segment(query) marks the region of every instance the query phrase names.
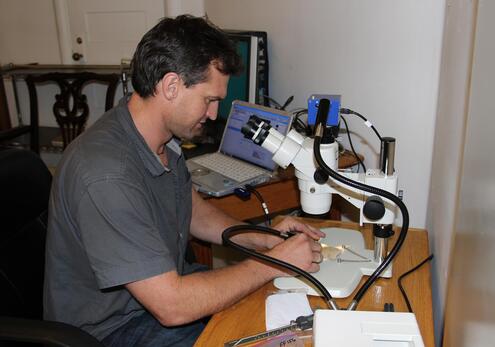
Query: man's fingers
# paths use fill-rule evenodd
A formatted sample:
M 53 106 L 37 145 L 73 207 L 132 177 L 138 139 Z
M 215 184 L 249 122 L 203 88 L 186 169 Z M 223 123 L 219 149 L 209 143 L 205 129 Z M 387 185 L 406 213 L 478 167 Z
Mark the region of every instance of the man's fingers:
M 299 233 L 304 234 L 316 241 L 317 241 L 326 236 L 322 231 L 317 228 L 304 223 L 292 217 L 287 217 L 275 227 L 275 229 L 289 233 L 291 232 L 297 234 Z M 272 246 L 276 244 L 275 242 Z
M 309 269 L 308 268 L 308 272 L 313 273 L 318 272 L 320 269 L 320 265 L 317 263 L 312 263 Z
M 307 225 L 310 230 L 314 233 L 321 238 L 326 236 L 324 232 L 323 232 L 319 229 L 315 227 L 308 225 Z
M 301 229 L 303 231 L 310 236 L 315 240 L 318 240 L 326 236 L 325 233 L 324 233 L 320 230 L 311 226 L 304 224 L 302 224 Z
M 311 262 L 319 264 L 320 263 L 323 261 L 323 255 L 319 252 L 313 252 L 313 261 Z
M 315 241 L 313 241 L 311 247 L 312 247 L 312 251 L 315 252 L 321 252 L 322 248 L 320 243 Z

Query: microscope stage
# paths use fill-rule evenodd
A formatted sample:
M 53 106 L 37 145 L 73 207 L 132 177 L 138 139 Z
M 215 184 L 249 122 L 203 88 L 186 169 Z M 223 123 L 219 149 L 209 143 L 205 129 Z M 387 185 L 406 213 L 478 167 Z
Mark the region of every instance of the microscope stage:
M 374 252 L 365 248 L 364 240 L 361 232 L 355 230 L 332 227 L 321 229 L 327 236 L 319 242 L 332 247 L 341 249 L 341 253 L 334 258 L 325 260 L 321 263 L 319 272 L 311 274 L 323 284 L 334 298 L 341 298 L 349 296 L 355 289 L 363 275 L 371 275 L 380 264 L 374 262 Z M 282 289 L 304 289 L 308 290 L 308 295 L 320 295 L 305 278 L 299 277 L 287 277 L 275 278 L 274 283 L 275 287 Z M 392 264 L 382 273 L 382 277 L 390 278 L 392 275 Z

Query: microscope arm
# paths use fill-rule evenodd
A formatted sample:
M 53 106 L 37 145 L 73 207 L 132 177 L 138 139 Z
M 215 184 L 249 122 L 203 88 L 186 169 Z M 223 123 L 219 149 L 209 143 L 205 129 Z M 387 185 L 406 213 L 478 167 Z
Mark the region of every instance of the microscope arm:
M 393 224 L 395 217 L 395 204 L 388 200 L 354 188 L 346 186 L 330 178 L 324 183 L 318 183 L 314 177 L 317 167 L 313 153 L 313 139 L 305 137 L 293 130 L 285 137 L 270 127 L 269 134 L 260 145 L 273 153 L 273 160 L 284 169 L 291 164 L 295 167 L 295 174 L 298 180 L 298 186 L 301 196 L 301 205 L 304 212 L 315 215 L 327 213 L 331 206 L 331 194 L 337 194 L 360 210 L 360 226 L 364 223 L 381 224 Z M 361 174 L 345 172 L 340 172 L 340 174 L 355 181 L 382 189 L 394 194 L 397 192 L 397 174 L 386 175 L 380 170 L 368 170 L 366 174 Z M 323 144 L 320 151 L 326 162 L 333 170 L 337 170 L 338 162 L 338 145 L 335 143 Z M 385 209 L 380 213 L 380 204 Z

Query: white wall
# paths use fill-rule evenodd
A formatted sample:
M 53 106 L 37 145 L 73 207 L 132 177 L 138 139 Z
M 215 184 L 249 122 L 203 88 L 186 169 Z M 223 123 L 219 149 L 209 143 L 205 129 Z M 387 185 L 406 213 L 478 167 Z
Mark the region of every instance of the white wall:
M 166 16 L 173 17 L 178 15 L 187 13 L 196 16 L 205 16 L 204 1 L 202 0 L 164 0 L 165 6 L 165 12 Z
M 432 288 L 434 303 L 434 318 L 436 325 L 436 340 L 438 345 L 441 337 L 450 258 L 452 243 L 452 234 L 455 227 L 456 210 L 458 204 L 459 186 L 462 162 L 471 73 L 473 36 L 473 27 L 475 23 L 476 6 L 472 1 L 456 0 L 450 2 L 446 12 L 444 42 L 437 121 L 436 122 L 430 196 L 428 206 L 427 228 L 429 232 L 431 250 L 435 255 L 432 268 Z
M 495 105 L 493 101 L 495 86 L 495 43 L 493 36 L 495 25 L 493 18 L 495 14 L 495 2 L 488 0 L 478 0 L 478 5 L 474 41 L 473 61 L 465 128 L 465 137 L 458 203 L 454 228 L 453 249 L 449 277 L 447 301 L 445 311 L 445 325 L 444 346 L 453 347 L 486 347 L 494 345 L 493 338 L 495 334 L 495 278 L 494 274 L 495 262 L 495 183 L 495 157 L 492 152 L 495 147 Z
M 410 211 L 412 226 L 425 227 L 429 178 L 430 174 L 442 30 L 444 1 L 412 0 L 403 1 L 383 0 L 364 2 L 357 0 L 315 0 L 311 1 L 293 0 L 250 1 L 226 0 L 205 1 L 191 0 L 184 2 L 165 0 L 165 10 L 167 14 L 190 12 L 201 14 L 205 9 L 211 21 L 225 28 L 268 30 L 269 42 L 271 96 L 280 101 L 294 94 L 293 107 L 305 106 L 307 97 L 313 93 L 338 93 L 343 95 L 343 104 L 367 116 L 384 136 L 397 137 L 396 167 L 399 173 L 399 183 Z M 350 117 L 349 123 L 354 132 L 356 149 L 365 155 L 368 168 L 376 166 L 379 143 L 372 132 L 357 119 Z M 39 3 L 44 6 L 37 20 L 42 21 L 45 31 L 51 28 L 47 34 L 55 43 L 57 35 L 53 17 L 53 1 L 45 0 Z M 31 16 L 32 3 L 38 2 L 27 0 L 17 6 L 11 5 L 17 0 L 1 0 L 0 4 L 9 3 L 9 12 L 22 9 Z M 49 107 L 40 106 L 41 125 L 56 126 Z M 29 116 L 26 89 L 20 85 L 23 115 L 26 122 Z M 99 101 L 89 120 L 90 125 L 103 108 L 103 102 Z M 40 95 L 52 93 L 41 90 Z M 59 53 L 55 48 L 47 50 Z
M 270 95 L 277 100 L 283 101 L 292 94 L 296 97 L 291 107 L 304 107 L 308 96 L 313 93 L 342 94 L 343 105 L 363 114 L 371 120 L 383 136 L 397 137 L 396 167 L 399 173 L 399 185 L 404 191 L 405 201 L 410 211 L 412 227 L 425 227 L 431 166 L 444 10 L 444 1 L 418 0 L 381 0 L 371 1 L 349 0 L 315 0 L 311 1 L 293 0 L 250 0 L 205 0 L 205 8 L 209 18 L 216 24 L 224 28 L 263 30 L 268 31 L 270 70 Z M 379 143 L 372 132 L 356 119 L 349 117 L 349 126 L 362 138 L 355 140 L 356 149 L 365 155 L 367 167 L 376 167 Z

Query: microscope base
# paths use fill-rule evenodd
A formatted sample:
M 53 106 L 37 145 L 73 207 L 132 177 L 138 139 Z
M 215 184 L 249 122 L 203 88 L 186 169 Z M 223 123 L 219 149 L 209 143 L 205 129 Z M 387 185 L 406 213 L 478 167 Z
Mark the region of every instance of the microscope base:
M 334 259 L 329 259 L 325 260 L 321 263 L 319 272 L 312 274 L 315 277 L 323 284 L 334 298 L 342 298 L 351 295 L 360 282 L 362 276 L 371 275 L 379 265 L 373 259 L 374 257 L 373 250 L 366 249 L 361 232 L 354 230 L 339 228 L 325 228 L 321 230 L 326 233 L 326 237 L 320 241 L 327 245 L 335 247 L 342 247 L 342 253 Z M 274 280 L 275 287 L 286 290 L 293 289 L 306 289 L 309 295 L 319 295 L 308 281 L 301 277 L 281 277 Z M 392 264 L 382 273 L 381 277 L 390 278 L 392 275 Z

